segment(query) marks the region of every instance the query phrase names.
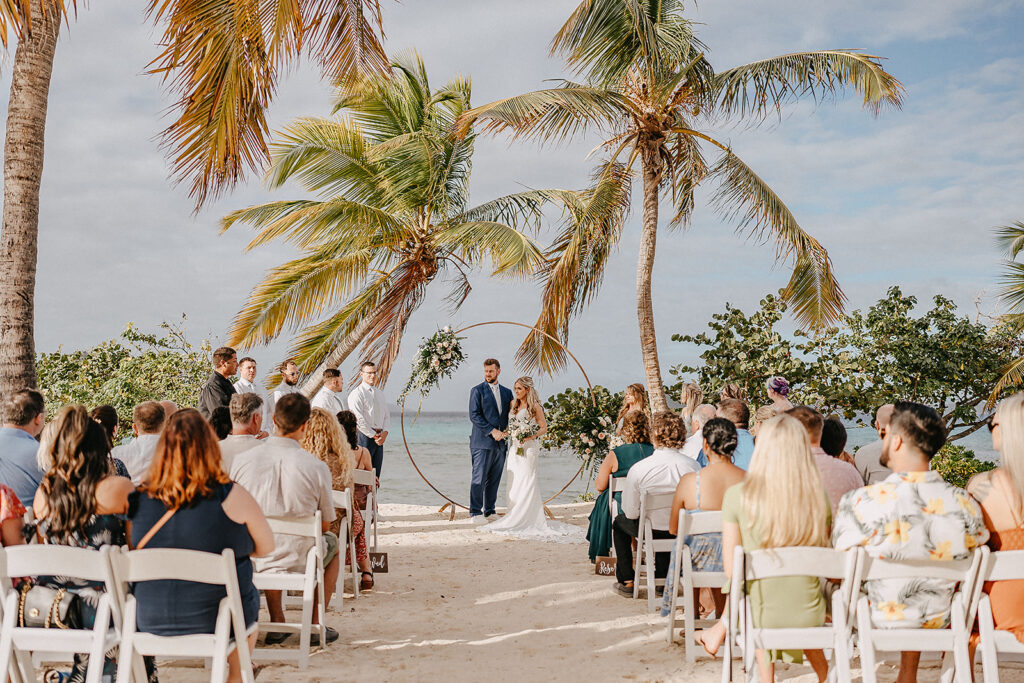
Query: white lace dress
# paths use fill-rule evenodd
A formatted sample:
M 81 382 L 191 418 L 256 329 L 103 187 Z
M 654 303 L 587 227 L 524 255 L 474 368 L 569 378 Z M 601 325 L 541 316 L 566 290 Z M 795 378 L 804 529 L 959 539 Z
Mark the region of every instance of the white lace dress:
M 546 519 L 538 482 L 539 442 L 534 439 L 521 445 L 513 440 L 509 445 L 506 460 L 508 509 L 504 516 L 493 522 L 478 528 L 478 531 L 494 533 L 528 539 L 569 543 L 585 541 L 585 530 L 581 527 Z M 527 417 L 527 409 L 521 409 L 516 417 Z M 517 447 L 521 447 L 521 454 L 516 454 Z

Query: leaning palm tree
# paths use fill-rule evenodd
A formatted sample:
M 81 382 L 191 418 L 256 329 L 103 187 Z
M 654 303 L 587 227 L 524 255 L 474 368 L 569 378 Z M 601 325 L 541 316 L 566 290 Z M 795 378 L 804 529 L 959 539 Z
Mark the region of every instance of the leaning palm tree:
M 1019 221 L 996 229 L 997 241 L 1003 250 L 1007 259 L 1005 263 L 1001 283 L 1000 299 L 1008 306 L 1007 313 L 1001 316 L 999 322 L 1008 334 L 1018 334 L 1024 330 L 1024 265 L 1016 260 L 1024 247 L 1024 222 Z M 1024 385 L 1024 357 L 1008 365 L 996 385 L 989 399 L 989 407 L 993 405 L 1001 392 L 1009 388 Z
M 803 229 L 781 199 L 731 148 L 706 130 L 732 117 L 760 121 L 786 103 L 808 95 L 820 100 L 847 86 L 862 92 L 865 106 L 876 114 L 883 104 L 900 106 L 903 87 L 870 55 L 848 51 L 805 52 L 786 55 L 716 72 L 706 58 L 707 48 L 695 37 L 692 23 L 684 17 L 682 0 L 584 0 L 554 37 L 551 53 L 562 53 L 583 82 L 562 81 L 558 86 L 492 102 L 465 113 L 460 124 L 463 133 L 483 119 L 485 132 L 511 131 L 514 136 L 547 142 L 564 141 L 585 130 L 597 129 L 605 139 L 600 148 L 605 154 L 595 182 L 629 184 L 638 172 L 642 182 L 642 227 L 637 278 L 637 307 L 641 347 L 648 389 L 655 410 L 667 409 L 657 350 L 651 290 L 660 201 L 667 190 L 674 207 L 670 227 L 686 227 L 695 207 L 695 190 L 704 180 L 719 183 L 711 204 L 758 239 L 775 241 L 777 258 L 792 262 L 792 275 L 784 293 L 800 322 L 813 326 L 833 321 L 840 315 L 845 298 L 835 278 L 827 251 Z M 621 233 L 612 229 L 601 237 L 612 242 L 598 244 L 590 232 L 574 242 L 566 233 L 551 252 L 538 328 L 564 338 L 570 320 L 595 293 L 608 254 Z M 564 352 L 543 335 L 534 332 L 521 346 L 518 359 L 529 368 L 552 372 L 565 365 Z M 708 150 L 719 156 L 712 164 L 705 160 Z M 586 241 L 596 252 L 576 247 Z
M 325 76 L 339 82 L 361 73 L 386 70 L 387 61 L 376 32 L 380 29 L 379 0 L 207 0 L 198 3 L 184 0 L 148 0 L 148 10 L 155 23 L 162 27 L 162 52 L 152 64 L 152 72 L 163 76 L 177 98 L 177 117 L 163 133 L 163 143 L 173 164 L 175 181 L 188 183 L 197 210 L 209 199 L 234 186 L 248 170 L 263 169 L 268 156 L 266 112 L 280 76 L 305 51 L 319 61 Z M 18 38 L 14 59 L 5 141 L 3 229 L 0 235 L 0 396 L 36 383 L 33 316 L 38 236 L 39 195 L 42 173 L 45 124 L 50 79 L 60 25 L 77 11 L 77 0 L 8 0 L 0 3 L 0 39 L 6 49 L 10 33 Z
M 268 185 L 276 189 L 292 179 L 318 198 L 276 201 L 232 212 L 223 221 L 224 230 L 242 222 L 258 231 L 248 250 L 279 239 L 299 247 L 301 255 L 267 272 L 236 317 L 231 334 L 231 344 L 246 348 L 274 340 L 287 328 L 300 329 L 291 349 L 301 372 L 311 375 L 302 390 L 310 393 L 318 387 L 318 366 L 337 366 L 362 343 L 362 357 L 374 359 L 383 378 L 389 373 L 411 315 L 418 309 L 431 282 L 440 277 L 449 283 L 448 301 L 457 309 L 470 293 L 468 273 L 489 258 L 492 274 L 516 279 L 530 277 L 543 266 L 544 256 L 537 244 L 515 226 L 524 222 L 537 224 L 543 203 L 576 197 L 571 191 L 537 191 L 495 199 L 475 208 L 467 208 L 473 137 L 455 135 L 455 122 L 470 106 L 470 82 L 460 78 L 431 91 L 423 61 L 415 54 L 393 61 L 393 75 L 367 77 L 344 89 L 335 109 L 342 117 L 300 119 L 288 125 L 272 148 Z

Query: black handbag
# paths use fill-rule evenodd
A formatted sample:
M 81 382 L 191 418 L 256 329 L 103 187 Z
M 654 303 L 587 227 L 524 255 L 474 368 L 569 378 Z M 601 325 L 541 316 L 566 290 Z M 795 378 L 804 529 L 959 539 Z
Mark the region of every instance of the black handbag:
M 73 629 L 82 627 L 80 596 L 64 588 L 55 589 L 47 586 L 35 585 L 27 581 L 22 584 L 19 591 L 18 610 L 18 626 L 23 627 Z

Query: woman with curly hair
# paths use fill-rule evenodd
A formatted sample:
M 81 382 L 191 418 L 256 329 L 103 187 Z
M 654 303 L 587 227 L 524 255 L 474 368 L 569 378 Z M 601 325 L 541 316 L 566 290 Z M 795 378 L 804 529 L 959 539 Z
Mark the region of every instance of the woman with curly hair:
M 325 443 L 330 440 L 332 444 L 329 448 L 303 443 L 305 449 L 327 463 L 331 470 L 335 488 L 339 490 L 351 490 L 353 501 L 353 533 L 355 540 L 356 560 L 361 572 L 360 591 L 371 590 L 374 585 L 372 570 L 368 555 L 365 531 L 365 522 L 360 511 L 367 505 L 368 487 L 364 485 L 352 485 L 352 469 L 373 470 L 372 461 L 368 449 L 358 445 L 357 421 L 354 413 L 345 409 L 336 414 L 336 426 L 340 424 L 339 439 L 335 445 L 332 437 L 321 436 L 316 439 Z M 313 428 L 313 418 L 318 412 L 327 413 L 320 409 L 313 409 L 305 436 L 307 440 L 311 431 L 321 431 L 325 436 L 328 432 L 327 427 L 318 420 L 319 427 Z M 346 563 L 351 563 L 353 558 L 348 558 Z M 321 455 L 321 449 L 327 456 Z

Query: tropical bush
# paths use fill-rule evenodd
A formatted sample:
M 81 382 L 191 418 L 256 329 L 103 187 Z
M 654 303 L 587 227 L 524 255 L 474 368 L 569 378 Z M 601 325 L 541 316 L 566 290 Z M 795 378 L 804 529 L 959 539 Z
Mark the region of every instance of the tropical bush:
M 547 431 L 543 439 L 543 446 L 548 449 L 563 448 L 573 451 L 592 472 L 603 461 L 616 428 L 616 419 L 623 402 L 623 392 L 613 393 L 598 384 L 592 391 L 586 388 L 568 389 L 551 397 L 544 403 Z
M 947 443 L 931 460 L 931 469 L 939 473 L 945 482 L 954 486 L 965 488 L 970 478 L 976 474 L 994 469 L 998 466 L 994 463 L 978 460 L 973 451 L 965 447 Z

